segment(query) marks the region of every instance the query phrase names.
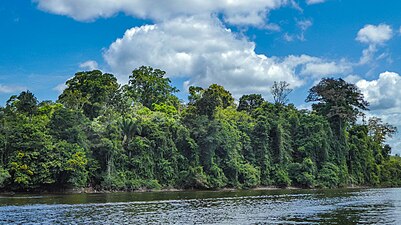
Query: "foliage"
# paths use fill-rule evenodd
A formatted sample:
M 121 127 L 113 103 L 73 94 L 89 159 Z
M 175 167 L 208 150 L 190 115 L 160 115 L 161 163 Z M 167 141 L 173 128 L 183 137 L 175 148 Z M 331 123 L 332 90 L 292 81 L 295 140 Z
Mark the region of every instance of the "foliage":
M 215 84 L 211 84 L 208 88 L 204 90 L 198 87 L 190 87 L 191 94 L 190 98 L 191 102 L 196 108 L 197 114 L 202 115 L 206 115 L 210 118 L 213 116 L 214 112 L 217 107 L 226 108 L 234 105 L 234 99 L 229 91 L 225 90 L 222 86 Z
M 178 105 L 178 100 L 173 94 L 179 90 L 175 88 L 170 85 L 170 79 L 164 77 L 166 72 L 158 69 L 154 69 L 150 67 L 143 66 L 139 68 L 134 70 L 129 78 L 130 78 L 128 86 L 129 93 L 133 98 L 135 100 L 141 103 L 148 108 L 153 109 L 153 104 L 159 104 L 163 103 L 176 106 Z
M 328 118 L 336 137 L 344 148 L 346 142 L 344 134 L 345 134 L 344 130 L 350 123 L 354 123 L 358 116 L 362 114 L 362 110 L 368 110 L 369 103 L 365 101 L 363 95 L 357 87 L 353 84 L 348 83 L 342 79 L 324 78 L 315 86 L 310 89 L 307 97 L 306 102 L 319 102 L 312 105 L 313 110 L 319 114 Z M 344 155 L 345 151 L 340 154 Z
M 318 186 L 325 188 L 334 188 L 338 187 L 340 183 L 339 174 L 339 168 L 334 164 L 330 163 L 326 163 L 326 165 L 325 163 L 320 171 L 319 170 L 318 177 Z
M 100 115 L 100 111 L 109 105 L 114 96 L 117 91 L 119 86 L 116 78 L 112 74 L 104 73 L 98 70 L 92 70 L 94 71 L 79 72 L 75 74 L 75 76 L 66 82 L 66 88 L 63 92 L 59 97 L 59 102 L 65 105 L 67 108 L 82 111 L 87 117 L 91 119 L 95 118 Z
M 252 113 L 253 111 L 261 106 L 265 100 L 263 99 L 262 95 L 258 94 L 253 94 L 249 95 L 244 95 L 240 98 L 238 107 L 238 111 L 245 111 L 249 113 Z
M 378 118 L 370 118 L 368 124 L 356 124 L 357 116 L 369 106 L 356 86 L 339 79 L 324 79 L 310 90 L 307 101 L 315 102 L 312 111 L 298 109 L 292 104 L 287 104 L 287 96 L 291 92 L 286 82 L 274 83 L 272 92 L 276 103 L 266 102 L 260 94 L 242 95 L 237 108 L 230 92 L 220 85 L 212 84 L 207 88 L 189 87 L 189 102 L 185 105 L 180 103 L 164 71 L 147 67 L 141 67 L 133 71 L 128 84 L 119 86 L 115 77 L 97 70 L 77 73 L 69 80 L 57 103 L 49 101 L 39 102 L 31 92 L 27 91 L 11 97 L 4 108 L 0 108 L 0 188 L 6 190 L 28 191 L 33 190 L 61 189 L 75 187 L 94 187 L 98 189 L 131 191 L 136 190 L 166 188 L 215 189 L 227 187 L 242 188 L 251 188 L 263 185 L 273 185 L 284 188 L 291 185 L 306 188 L 333 188 L 351 185 L 381 185 L 392 186 L 401 185 L 401 157 L 391 156 L 391 147 L 384 141 L 396 132 L 396 128 Z
M 289 175 L 287 171 L 287 170 L 280 168 L 275 168 L 277 169 L 273 170 L 273 175 L 274 183 L 278 186 L 284 188 L 282 187 L 287 187 L 291 185 L 291 178 L 290 180 Z
M 0 188 L 4 187 L 5 183 L 5 182 L 10 176 L 9 172 L 3 168 L 0 167 Z

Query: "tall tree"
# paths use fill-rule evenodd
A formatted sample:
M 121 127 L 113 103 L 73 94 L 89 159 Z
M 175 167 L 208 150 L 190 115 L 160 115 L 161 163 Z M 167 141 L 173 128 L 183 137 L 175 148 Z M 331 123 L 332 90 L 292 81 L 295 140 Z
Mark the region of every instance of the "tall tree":
M 272 86 L 271 89 L 271 93 L 273 97 L 275 103 L 281 104 L 283 105 L 287 103 L 288 101 L 288 96 L 292 91 L 292 89 L 288 87 L 291 85 L 285 81 L 281 81 L 279 82 L 275 81 Z
M 361 110 L 368 110 L 369 103 L 365 100 L 363 95 L 357 87 L 353 84 L 348 83 L 342 79 L 324 78 L 315 86 L 309 90 L 309 94 L 306 99 L 306 102 L 319 102 L 312 105 L 313 110 L 329 119 L 334 126 L 337 135 L 339 135 L 345 124 L 350 122 L 353 123 L 362 112 Z
M 199 100 L 202 96 L 205 90 L 201 87 L 195 86 L 190 86 L 189 89 L 189 97 L 188 95 L 189 104 L 193 104 Z
M 18 96 L 11 96 L 9 100 L 7 102 L 7 106 L 13 108 L 15 108 L 18 112 L 27 114 L 28 115 L 32 115 L 36 113 L 38 108 L 38 101 L 34 94 L 33 94 L 29 90 L 21 92 Z
M 217 107 L 226 108 L 234 105 L 234 99 L 229 91 L 225 90 L 224 87 L 216 84 L 213 84 L 208 87 L 208 89 L 202 91 L 201 97 L 198 97 L 198 99 L 194 104 L 196 105 L 198 113 L 202 115 L 208 115 L 210 118 L 214 113 L 214 112 Z M 197 89 L 198 93 L 201 90 Z
M 240 111 L 245 111 L 249 113 L 261 106 L 263 104 L 264 100 L 261 94 L 251 94 L 249 95 L 244 95 L 240 98 L 238 108 L 237 110 Z
M 397 127 L 387 123 L 384 123 L 381 118 L 375 117 L 370 117 L 368 121 L 369 135 L 373 137 L 375 141 L 381 144 L 383 144 L 386 138 L 389 137 L 391 138 L 397 131 Z
M 94 71 L 79 72 L 75 74 L 75 76 L 66 82 L 67 87 L 59 97 L 59 101 L 67 107 L 67 108 L 79 110 L 83 110 L 84 114 L 91 119 L 98 117 L 100 114 L 101 110 L 108 106 L 116 93 L 117 93 L 119 86 L 116 79 L 114 75 L 102 72 L 98 70 L 92 70 Z
M 133 70 L 132 74 L 129 81 L 129 91 L 134 100 L 138 101 L 148 108 L 153 109 L 153 104 L 167 103 L 174 106 L 178 107 L 179 103 L 178 98 L 172 94 L 178 92 L 178 89 L 170 85 L 171 82 L 170 79 L 165 77 L 166 72 L 159 69 L 154 69 L 148 66 L 141 66 L 140 68 Z

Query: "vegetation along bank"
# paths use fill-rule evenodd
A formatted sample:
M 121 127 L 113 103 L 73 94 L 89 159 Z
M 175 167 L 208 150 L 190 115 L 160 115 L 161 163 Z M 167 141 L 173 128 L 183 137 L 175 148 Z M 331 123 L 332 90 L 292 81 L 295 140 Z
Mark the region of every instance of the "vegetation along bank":
M 390 155 L 392 149 L 384 141 L 397 131 L 392 125 L 385 123 L 379 118 L 364 119 L 363 111 L 368 110 L 368 104 L 356 86 L 341 79 L 326 78 L 310 89 L 306 101 L 312 103 L 312 110 L 300 110 L 288 102 L 287 97 L 291 90 L 286 82 L 275 82 L 271 89 L 274 102 L 265 101 L 260 94 L 243 95 L 236 105 L 230 92 L 220 85 L 213 84 L 207 88 L 190 87 L 188 100 L 185 104 L 174 95 L 178 90 L 172 86 L 164 71 L 147 67 L 140 67 L 132 72 L 127 84 L 119 85 L 113 75 L 96 70 L 76 73 L 66 84 L 66 88 L 56 102 L 48 101 L 39 102 L 31 92 L 25 91 L 16 96 L 11 96 L 4 107 L 0 108 L 0 190 L 8 191 L 60 190 L 64 189 L 88 187 L 100 190 L 131 190 L 168 188 L 193 189 L 249 188 L 272 185 L 282 187 L 293 186 L 305 188 L 331 188 L 345 186 L 401 186 L 401 157 Z

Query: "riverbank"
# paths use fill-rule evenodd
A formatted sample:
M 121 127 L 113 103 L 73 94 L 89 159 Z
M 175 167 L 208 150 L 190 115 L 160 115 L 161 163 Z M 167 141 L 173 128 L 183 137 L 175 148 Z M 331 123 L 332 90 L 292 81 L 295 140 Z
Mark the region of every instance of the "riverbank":
M 327 188 L 304 188 L 292 186 L 287 187 L 269 186 L 258 186 L 260 187 L 248 188 L 244 189 L 238 188 L 232 188 L 210 189 L 188 189 L 170 188 L 152 189 L 148 189 L 142 188 L 144 189 L 130 190 L 99 190 L 92 188 L 77 188 L 58 190 L 26 191 L 6 191 L 0 192 L 0 196 L 12 196 L 16 194 L 92 194 L 99 193 L 97 194 L 118 193 L 144 193 L 153 192 L 157 193 L 162 192 L 189 192 L 193 191 L 214 192 L 230 192 L 243 190 L 258 191 L 281 190 L 331 190 Z M 372 186 L 363 186 L 351 185 L 353 186 L 341 187 L 338 188 L 345 189 L 359 189 L 376 188 Z M 384 186 L 379 188 L 385 188 Z

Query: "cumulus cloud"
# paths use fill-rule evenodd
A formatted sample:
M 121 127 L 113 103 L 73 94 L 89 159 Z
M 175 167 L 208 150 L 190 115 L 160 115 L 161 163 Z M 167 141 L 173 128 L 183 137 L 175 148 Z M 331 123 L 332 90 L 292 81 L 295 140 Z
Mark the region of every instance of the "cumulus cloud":
M 306 3 L 309 5 L 323 3 L 327 0 L 306 0 Z
M 385 72 L 380 74 L 378 79 L 369 81 L 363 79 L 357 82 L 356 84 L 362 92 L 367 100 L 371 105 L 370 107 L 374 110 L 377 109 L 382 109 L 382 110 L 401 107 L 401 98 L 398 97 L 401 96 L 401 77 L 399 74 L 392 72 Z
M 7 94 L 14 93 L 26 90 L 28 89 L 25 87 L 14 85 L 6 85 L 0 84 L 0 93 L 3 94 Z
M 303 31 L 305 31 L 310 27 L 311 27 L 313 23 L 312 22 L 311 20 L 302 20 L 297 22 L 297 26 Z
M 377 26 L 368 24 L 370 25 L 366 25 L 361 29 L 360 29 L 357 35 L 356 40 L 367 44 L 382 44 L 387 41 L 391 39 L 393 35 L 393 32 L 390 26 L 385 24 L 381 24 Z
M 134 1 L 130 0 L 118 0 L 114 1 L 106 0 L 81 0 L 77 1 L 65 0 L 33 0 L 38 6 L 42 10 L 61 15 L 65 15 L 81 21 L 90 21 L 99 18 L 105 18 L 110 17 L 118 13 L 124 13 L 139 18 L 150 19 L 160 21 L 177 17 L 208 14 L 215 13 L 222 14 L 226 22 L 237 25 L 261 25 L 265 23 L 266 17 L 269 10 L 276 9 L 284 5 L 294 2 L 290 0 L 217 0 L 211 1 L 189 0 L 138 0 Z
M 346 82 L 354 84 L 363 79 L 358 75 L 354 74 L 350 74 L 352 75 L 349 75 L 343 78 Z
M 235 93 L 253 91 L 266 93 L 271 83 L 277 80 L 286 80 L 294 87 L 302 86 L 302 81 L 295 76 L 292 69 L 279 60 L 255 53 L 255 44 L 223 27 L 220 21 L 213 17 L 190 17 L 186 18 L 178 18 L 162 23 L 137 27 L 127 30 L 123 37 L 113 42 L 104 54 L 104 58 L 112 70 L 125 77 L 129 74 L 131 69 L 144 65 L 165 69 L 170 76 L 178 76 L 188 78 L 186 85 L 194 85 L 207 86 L 213 83 L 220 83 Z
M 269 92 L 269 88 L 273 81 L 288 81 L 294 88 L 302 85 L 305 78 L 297 76 L 297 71 L 302 70 L 302 66 L 310 69 L 302 74 L 308 77 L 315 76 L 314 73 L 324 71 L 311 68 L 315 64 L 327 63 L 324 60 L 306 55 L 296 56 L 289 56 L 284 58 L 270 57 L 255 52 L 255 43 L 251 42 L 244 37 L 237 35 L 230 30 L 225 28 L 217 18 L 208 16 L 202 17 L 182 17 L 161 23 L 132 28 L 126 31 L 123 37 L 113 42 L 104 53 L 104 58 L 111 68 L 124 82 L 131 70 L 142 65 L 149 65 L 156 68 L 164 69 L 170 77 L 186 77 L 185 87 L 192 85 L 207 86 L 213 83 L 224 85 L 227 89 L 238 95 L 253 92 L 265 94 Z M 339 71 L 336 63 L 331 63 L 330 72 Z
M 79 66 L 81 69 L 88 70 L 94 70 L 98 69 L 98 63 L 96 61 L 90 60 L 88 61 L 86 61 L 80 64 Z

